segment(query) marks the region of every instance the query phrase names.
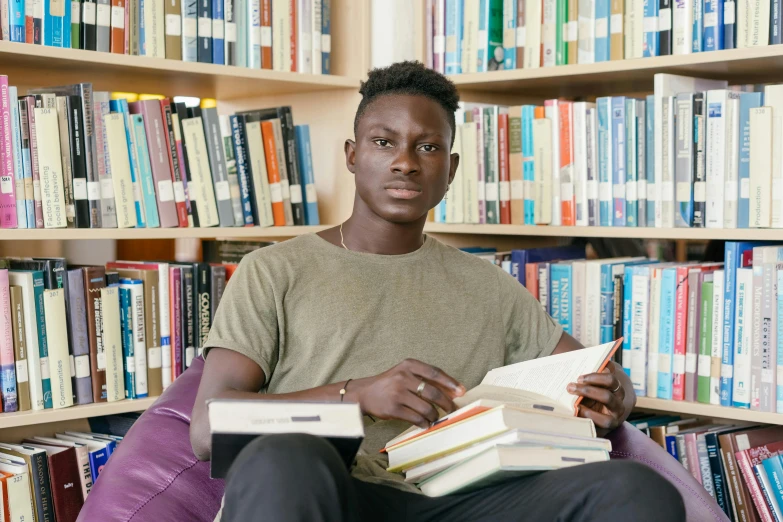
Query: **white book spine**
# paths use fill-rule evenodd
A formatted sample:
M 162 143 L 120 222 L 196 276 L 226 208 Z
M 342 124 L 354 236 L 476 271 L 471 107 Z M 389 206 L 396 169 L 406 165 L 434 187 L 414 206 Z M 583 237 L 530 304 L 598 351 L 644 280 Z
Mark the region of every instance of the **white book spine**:
M 309 74 L 313 72 L 312 59 L 312 6 L 313 0 L 297 0 L 296 6 L 297 10 L 296 14 L 297 42 L 297 72 Z
M 291 67 L 290 52 L 290 38 L 291 34 L 290 13 L 290 0 L 272 0 L 272 32 L 273 42 L 272 46 L 273 54 L 273 69 L 277 71 L 290 71 Z
M 557 0 L 543 0 L 543 17 L 542 32 L 543 54 L 543 67 L 556 66 L 556 28 L 557 6 Z
M 311 38 L 312 46 L 311 50 L 312 56 L 311 60 L 312 64 L 312 74 L 322 74 L 322 49 L 321 45 L 322 7 L 322 0 L 312 0 L 311 33 Z
M 272 226 L 274 222 L 272 213 L 271 202 L 271 194 L 270 190 L 261 130 L 260 122 L 248 122 L 246 125 L 247 146 L 255 196 L 259 219 L 258 225 L 263 227 Z
M 585 279 L 585 296 L 583 329 L 585 338 L 586 346 L 594 346 L 599 344 L 600 338 L 600 281 L 601 279 L 600 274 L 601 268 L 599 263 L 592 262 L 586 264 Z
M 470 122 L 462 125 L 462 154 L 460 163 L 463 175 L 464 222 L 471 224 L 479 224 L 478 194 L 478 168 L 476 156 L 477 146 L 477 126 L 475 122 Z
M 525 59 L 524 68 L 529 69 L 542 67 L 541 60 L 542 26 L 540 23 L 526 23 L 525 32 L 525 44 L 524 55 Z M 542 0 L 518 0 L 525 1 L 525 10 L 526 20 L 542 20 Z
M 102 336 L 104 351 L 107 394 L 107 402 L 114 402 L 125 399 L 125 385 L 123 363 L 122 336 L 121 332 L 119 294 L 118 287 L 101 287 L 101 304 Z
M 148 394 L 146 346 L 144 307 L 144 289 L 142 284 L 126 285 L 130 289 L 131 311 L 134 347 L 135 379 L 136 391 L 137 395 L 142 396 Z
M 691 54 L 693 45 L 693 5 L 694 1 L 703 1 L 701 0 L 678 0 L 673 3 L 674 10 L 672 14 L 673 26 L 672 44 L 673 48 L 673 55 Z
M 723 337 L 723 320 L 724 290 L 725 274 L 724 270 L 718 270 L 714 272 L 713 287 L 713 305 L 712 326 L 711 349 L 710 392 L 710 404 L 715 405 L 720 405 L 720 368 L 722 355 Z
M 585 289 L 586 262 L 582 261 L 575 261 L 572 266 L 572 329 L 573 337 L 581 342 L 585 338 L 584 325 Z
M 51 380 L 52 396 L 53 409 L 69 407 L 73 405 L 73 397 L 70 367 L 70 358 L 68 348 L 65 309 L 64 288 L 54 290 L 45 290 L 43 299 L 44 305 L 45 321 L 48 344 L 48 356 Z
M 192 178 L 188 183 L 188 191 L 191 199 L 196 201 L 200 227 L 207 227 L 218 226 L 219 222 L 207 149 L 201 117 L 186 119 L 182 121 L 183 131 L 183 137 L 185 141 L 188 153 L 188 165 Z
M 753 316 L 752 298 L 753 294 L 753 272 L 751 268 L 738 268 L 736 274 L 735 341 L 734 356 L 733 405 L 736 407 L 749 408 L 751 401 L 751 379 L 752 367 L 751 347 Z
M 750 109 L 750 171 L 749 224 L 751 228 L 765 228 L 771 226 L 773 213 L 771 201 L 772 172 L 775 155 L 774 148 L 780 149 L 782 147 L 773 147 L 775 118 L 771 107 L 766 106 Z
M 63 228 L 67 226 L 63 173 L 60 149 L 59 126 L 56 108 L 35 108 L 36 142 L 37 147 L 44 221 L 44 228 Z
M 34 520 L 33 515 L 33 503 L 31 495 L 29 473 L 28 472 L 16 473 L 7 479 L 5 483 L 6 484 L 9 512 L 7 520 L 14 522 L 25 522 Z
M 725 171 L 726 176 L 724 194 L 723 228 L 737 228 L 738 222 L 739 174 L 739 126 L 740 116 L 739 112 L 740 94 L 736 92 L 728 91 L 726 126 Z M 709 148 L 706 153 L 709 154 Z
M 550 144 L 551 162 L 551 181 L 551 225 L 556 226 L 561 226 L 561 199 L 560 195 L 561 191 L 560 160 L 560 105 L 557 100 L 553 100 L 545 105 L 545 117 L 551 121 L 551 140 Z
M 772 109 L 772 170 L 771 191 L 772 201 L 776 202 L 772 209 L 770 226 L 774 228 L 783 228 L 783 105 L 783 85 L 765 86 L 764 97 L 764 104 Z M 754 196 L 751 192 L 751 201 Z M 754 171 L 751 170 L 751 178 Z
M 38 327 L 32 273 L 9 271 L 9 285 L 20 286 L 22 290 L 22 300 L 25 334 L 25 342 L 27 349 L 27 358 L 29 390 L 32 408 L 33 411 L 44 410 L 44 399 L 42 387 L 42 381 L 41 364 L 38 337 Z
M 158 263 L 159 284 L 158 282 L 159 324 L 162 359 L 162 385 L 164 389 L 170 385 L 172 381 L 171 376 L 172 356 L 171 335 L 172 330 L 170 308 L 169 267 L 169 263 Z
M 771 2 L 763 0 L 754 0 L 752 1 L 741 1 L 737 3 L 738 41 L 738 47 L 756 47 L 769 45 L 769 34 L 770 12 Z
M 478 18 L 479 0 L 464 0 L 463 27 L 463 37 L 461 47 L 462 52 L 461 61 L 462 73 L 476 72 L 477 64 L 477 57 L 478 29 L 477 31 Z
M 535 193 L 535 224 L 552 224 L 552 174 L 553 170 L 551 148 L 551 121 L 547 118 L 533 120 L 534 134 L 534 171 L 535 179 L 534 184 L 536 188 Z
M 576 219 L 575 222 L 576 226 L 589 226 L 588 207 L 587 184 L 587 138 L 586 134 L 587 122 L 587 110 L 595 105 L 584 102 L 578 102 L 573 104 L 573 146 L 574 150 L 573 163 L 573 177 L 575 200 Z
M 581 0 L 578 4 L 578 43 L 577 62 L 580 64 L 590 64 L 595 62 L 595 0 Z
M 647 351 L 649 308 L 649 269 L 643 274 L 633 274 L 631 278 L 631 293 L 632 297 L 631 308 L 631 348 L 630 375 L 634 390 L 639 396 L 644 396 L 648 393 L 646 388 L 647 380 Z
M 633 35 L 632 54 L 633 59 L 643 58 L 644 40 L 644 0 L 629 0 L 629 3 L 634 4 L 634 12 L 635 14 L 631 28 L 631 31 Z
M 726 179 L 725 150 L 726 145 L 727 93 L 725 89 L 708 91 L 707 96 L 706 153 L 706 189 L 707 194 L 706 217 L 706 228 L 723 228 L 724 191 Z
M 464 217 L 464 192 L 463 188 L 464 184 L 463 178 L 464 174 L 464 166 L 459 165 L 452 182 L 447 193 L 447 223 L 463 223 Z M 454 142 L 453 150 L 459 152 L 462 158 L 462 126 L 457 126 Z
M 112 113 L 104 116 L 104 124 L 106 131 L 107 145 L 111 167 L 118 228 L 133 228 L 136 224 L 134 192 L 130 174 L 130 163 L 128 153 L 128 148 L 123 113 Z
M 653 268 L 651 271 L 650 292 L 649 327 L 650 337 L 648 343 L 647 382 L 647 396 L 657 398 L 658 378 L 658 355 L 660 316 L 660 278 L 662 269 Z

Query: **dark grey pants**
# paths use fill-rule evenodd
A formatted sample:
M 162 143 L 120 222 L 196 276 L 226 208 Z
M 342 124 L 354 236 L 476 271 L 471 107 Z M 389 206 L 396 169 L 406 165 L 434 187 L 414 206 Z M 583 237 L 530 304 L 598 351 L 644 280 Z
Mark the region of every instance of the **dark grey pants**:
M 685 521 L 685 511 L 681 495 L 670 483 L 650 468 L 634 462 L 614 461 L 584 465 L 521 478 L 470 493 L 431 498 L 352 478 L 334 448 L 324 440 L 309 435 L 275 435 L 257 439 L 241 452 L 227 476 L 222 522 L 286 522 L 435 521 L 462 522 L 515 521 L 538 522 L 593 521 L 674 522 Z

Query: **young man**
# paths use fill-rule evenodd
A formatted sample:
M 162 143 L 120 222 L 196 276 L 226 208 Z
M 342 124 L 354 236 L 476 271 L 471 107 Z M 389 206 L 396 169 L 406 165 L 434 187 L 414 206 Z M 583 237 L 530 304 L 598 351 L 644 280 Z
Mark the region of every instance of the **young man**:
M 399 476 L 385 471 L 386 462 L 378 449 L 411 424 L 426 426 L 437 418 L 436 406 L 452 412 L 453 399 L 479 383 L 489 369 L 583 347 L 550 318 L 523 286 L 495 266 L 422 235 L 428 211 L 444 197 L 459 165 L 459 154 L 451 153 L 459 95 L 451 81 L 417 63 L 405 62 L 372 71 L 360 90 L 363 96 L 354 121 L 355 140 L 345 141 L 346 168 L 355 175 L 356 193 L 352 216 L 338 227 L 261 249 L 244 258 L 225 291 L 205 348 L 206 363 L 192 417 L 191 440 L 195 454 L 204 461 L 211 455 L 205 401 L 214 398 L 339 401 L 344 388 L 344 400 L 359 403 L 365 416 L 366 439 L 350 473 L 331 445 L 307 434 L 258 438 L 241 452 L 227 477 L 222 520 L 226 522 L 250 521 L 472 520 L 581 521 L 593 520 L 684 521 L 683 501 L 674 487 L 648 467 L 620 461 L 586 465 L 518 479 L 475 492 L 438 498 L 426 498 Z M 619 366 L 612 364 L 605 373 L 586 375 L 568 390 L 585 398 L 578 414 L 593 420 L 603 435 L 623 422 L 636 402 L 630 380 Z

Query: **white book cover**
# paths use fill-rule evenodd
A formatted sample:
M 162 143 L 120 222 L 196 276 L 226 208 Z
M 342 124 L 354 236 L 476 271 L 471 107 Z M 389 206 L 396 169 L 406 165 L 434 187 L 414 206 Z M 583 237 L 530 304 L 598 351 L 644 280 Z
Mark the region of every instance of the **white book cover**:
M 723 326 L 725 274 L 725 270 L 717 270 L 713 272 L 713 304 L 711 350 L 710 379 L 710 404 L 715 405 L 720 405 L 720 376 L 722 355 L 723 339 Z
M 740 116 L 739 111 L 740 93 L 729 90 L 726 108 L 726 121 L 725 132 L 726 136 L 725 159 L 725 177 L 723 223 L 723 228 L 737 228 L 738 224 L 739 172 L 739 157 L 740 141 L 739 132 Z M 706 152 L 709 156 L 709 148 Z
M 271 193 L 269 183 L 262 137 L 260 122 L 246 122 L 246 132 L 248 156 L 256 201 L 256 205 L 259 221 L 256 225 L 264 227 L 272 226 L 274 223 L 271 204 Z
M 634 389 L 638 395 L 643 396 L 647 395 L 647 368 L 649 305 L 650 277 L 651 269 L 647 268 L 644 274 L 633 273 L 631 277 L 631 335 L 630 344 L 631 348 L 630 375 Z
M 649 324 L 649 329 L 650 337 L 648 341 L 647 382 L 647 396 L 657 398 L 658 378 L 658 366 L 660 315 L 660 296 L 661 292 L 660 287 L 661 277 L 663 268 L 654 268 L 651 270 L 650 291 Z
M 322 35 L 321 31 L 322 23 L 322 0 L 312 0 L 311 4 L 312 12 L 310 20 L 311 22 L 311 52 L 312 74 L 322 74 L 323 70 L 322 65 L 322 50 L 321 41 Z
M 533 120 L 534 152 L 534 181 L 535 191 L 534 204 L 535 224 L 552 224 L 552 174 L 553 170 L 551 149 L 552 123 L 549 118 L 542 118 Z
M 626 16 L 625 17 L 625 28 L 624 32 L 625 40 L 624 59 L 635 59 L 643 57 L 644 35 L 644 0 L 627 0 L 625 3 Z
M 767 106 L 750 109 L 750 173 L 749 224 L 750 228 L 767 228 L 771 226 L 774 213 L 772 206 L 772 171 L 776 153 L 775 148 L 779 152 L 780 146 L 773 148 L 774 128 L 775 120 L 772 107 Z
M 557 41 L 556 36 L 557 14 L 557 0 L 543 0 L 542 44 L 543 46 L 543 67 L 550 67 L 556 65 L 556 47 Z M 531 19 L 526 16 L 526 21 Z M 531 24 L 526 24 L 528 28 Z
M 736 3 L 737 19 L 737 48 L 765 46 L 769 45 L 770 14 L 771 2 L 760 0 L 746 1 L 740 1 Z M 766 104 L 766 96 L 764 99 Z
M 525 32 L 525 43 L 524 54 L 525 58 L 524 65 L 524 69 L 538 68 L 542 66 L 541 61 L 542 27 L 541 23 L 526 23 Z M 525 14 L 526 20 L 536 21 L 542 19 L 543 0 L 517 0 L 520 1 L 525 1 Z M 468 1 L 477 1 L 475 0 L 466 0 L 466 6 Z
M 112 113 L 104 116 L 104 124 L 106 132 L 108 153 L 111 166 L 114 197 L 116 204 L 117 224 L 119 228 L 132 228 L 136 226 L 134 190 L 131 180 L 127 141 L 123 113 Z
M 309 74 L 313 72 L 312 59 L 312 8 L 313 0 L 296 0 L 296 35 L 297 57 L 297 72 Z
M 463 182 L 464 166 L 460 163 L 446 195 L 446 223 L 463 223 L 464 217 L 464 180 Z M 452 150 L 460 154 L 460 158 L 463 158 L 462 149 L 462 126 L 457 126 Z
M 54 290 L 44 290 L 43 299 L 48 350 L 48 363 L 51 381 L 53 409 L 65 408 L 73 405 L 73 396 L 70 366 L 70 359 L 68 347 L 65 309 L 64 288 Z
M 587 157 L 586 161 L 587 171 L 586 193 L 587 203 L 587 211 L 588 226 L 592 224 L 590 221 L 590 208 L 594 209 L 594 213 L 595 225 L 600 224 L 599 207 L 599 179 L 598 164 L 597 109 L 593 106 L 587 110 L 586 127 L 586 149 Z
M 573 261 L 572 266 L 572 333 L 574 338 L 586 345 L 584 341 L 585 336 L 584 325 L 584 319 L 586 283 L 586 261 Z
M 672 18 L 673 24 L 672 47 L 672 51 L 674 55 L 691 54 L 693 46 L 693 8 L 694 0 L 679 0 L 673 3 L 673 9 Z
M 777 203 L 772 207 L 771 228 L 783 228 L 783 145 L 783 101 L 783 84 L 779 85 L 769 85 L 765 87 L 763 100 L 764 104 L 772 109 L 772 120 L 773 124 L 772 131 L 772 176 L 771 191 L 772 201 Z M 751 169 L 751 177 L 753 172 Z
M 168 263 L 154 263 L 158 269 L 159 278 L 158 289 L 159 316 L 162 362 L 162 384 L 164 389 L 171 384 L 171 370 L 172 358 L 171 335 L 170 302 L 170 289 L 169 285 L 170 277 L 170 268 Z
M 118 286 L 101 288 L 101 300 L 103 339 L 107 391 L 107 402 L 114 402 L 125 399 L 125 388 L 123 362 L 122 337 L 120 323 L 120 307 Z
M 753 272 L 751 268 L 738 268 L 736 274 L 736 286 L 735 329 L 733 387 L 733 407 L 750 408 L 751 398 L 752 348 L 751 344 L 753 319 Z
M 67 225 L 62 164 L 60 150 L 59 126 L 56 108 L 35 108 L 36 144 L 40 176 L 40 183 L 41 197 L 43 208 L 44 228 L 65 228 Z
M 596 14 L 595 10 L 596 4 L 596 0 L 582 0 L 578 2 L 578 41 L 577 64 L 590 64 L 595 62 L 595 24 Z
M 551 158 L 551 225 L 556 226 L 561 226 L 561 199 L 560 194 L 561 190 L 560 161 L 560 104 L 558 100 L 546 100 L 545 105 L 545 117 L 551 121 L 551 144 L 550 148 Z
M 479 36 L 478 31 L 480 0 L 464 0 L 463 27 L 462 52 L 461 62 L 463 73 L 473 73 L 477 72 L 478 47 L 478 40 Z M 540 17 L 540 7 L 539 9 L 539 19 Z
M 723 228 L 724 193 L 726 181 L 726 155 L 727 113 L 728 89 L 707 91 L 706 102 L 707 121 L 706 126 L 706 163 L 705 167 L 706 177 L 706 228 Z
M 29 391 L 33 411 L 39 411 L 44 409 L 44 399 L 42 385 L 42 374 L 38 333 L 38 322 L 35 304 L 36 300 L 33 283 L 33 275 L 29 272 L 8 271 L 9 285 L 20 286 L 22 291 L 22 302 L 24 318 L 25 336 L 25 342 L 27 349 L 27 356 Z
M 8 468 L 0 470 L 14 474 L 4 482 L 8 503 L 8 508 L 9 512 L 5 514 L 4 520 L 8 520 L 12 522 L 22 522 L 33 521 L 33 508 L 34 502 L 31 493 L 29 473 L 25 472 L 19 472 L 18 469 Z
M 141 52 L 146 56 L 165 58 L 165 5 L 164 0 L 144 0 L 143 9 L 145 44 Z
M 199 227 L 210 227 L 219 225 L 219 221 L 205 137 L 201 117 L 182 119 L 183 136 L 187 149 L 188 168 L 192 178 L 188 183 L 188 192 L 191 200 L 196 202 L 198 213 Z
M 659 73 L 654 75 L 654 148 L 655 168 L 654 173 L 648 173 L 648 200 L 654 197 L 656 212 L 655 227 L 673 227 L 674 217 L 674 184 L 661 186 L 663 173 L 662 153 L 663 147 L 663 130 L 662 126 L 663 118 L 663 96 L 675 96 L 683 92 L 689 92 L 706 91 L 712 89 L 725 89 L 729 83 L 721 80 L 710 80 L 674 75 L 663 73 Z M 666 220 L 667 225 L 664 224 L 661 203 L 661 199 L 664 192 L 668 198 L 671 193 L 671 219 Z M 675 135 L 671 131 L 670 136 Z
M 290 0 L 272 0 L 272 32 L 273 70 L 288 72 L 291 70 L 290 48 L 291 36 L 291 4 Z
M 600 343 L 601 309 L 601 265 L 608 261 L 605 260 L 593 260 L 585 262 L 585 289 L 583 321 L 582 326 L 584 341 L 585 346 L 593 346 Z
M 588 183 L 587 179 L 588 163 L 587 136 L 588 110 L 596 107 L 594 103 L 582 102 L 575 102 L 573 106 L 573 146 L 574 150 L 573 163 L 573 178 L 575 199 L 576 221 L 576 226 L 589 226 L 588 209 Z
M 135 376 L 136 394 L 139 396 L 144 396 L 148 394 L 146 345 L 145 328 L 143 284 L 125 284 L 121 283 L 120 287 L 130 289 L 131 314 L 134 348 Z
M 468 122 L 461 125 L 462 149 L 462 153 L 460 161 L 460 169 L 463 170 L 462 178 L 463 184 L 464 218 L 464 222 L 470 224 L 479 224 L 478 186 L 477 143 L 477 124 L 474 122 Z

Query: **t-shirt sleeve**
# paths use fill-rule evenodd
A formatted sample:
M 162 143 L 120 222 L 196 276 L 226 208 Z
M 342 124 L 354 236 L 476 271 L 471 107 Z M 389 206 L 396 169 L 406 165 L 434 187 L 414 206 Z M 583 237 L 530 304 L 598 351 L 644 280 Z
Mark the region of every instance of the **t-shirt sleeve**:
M 558 343 L 563 333 L 562 326 L 556 323 L 552 317 L 545 311 L 539 301 L 532 296 L 527 289 L 513 277 L 499 269 L 500 311 L 505 329 L 506 359 L 506 364 L 521 362 L 551 355 Z
M 233 350 L 246 356 L 258 364 L 263 371 L 267 382 L 270 378 L 278 360 L 278 328 L 277 311 L 271 279 L 263 268 L 262 260 L 259 255 L 250 254 L 244 257 L 227 284 L 214 318 L 204 349 L 204 356 L 207 357 L 210 349 L 216 347 Z

